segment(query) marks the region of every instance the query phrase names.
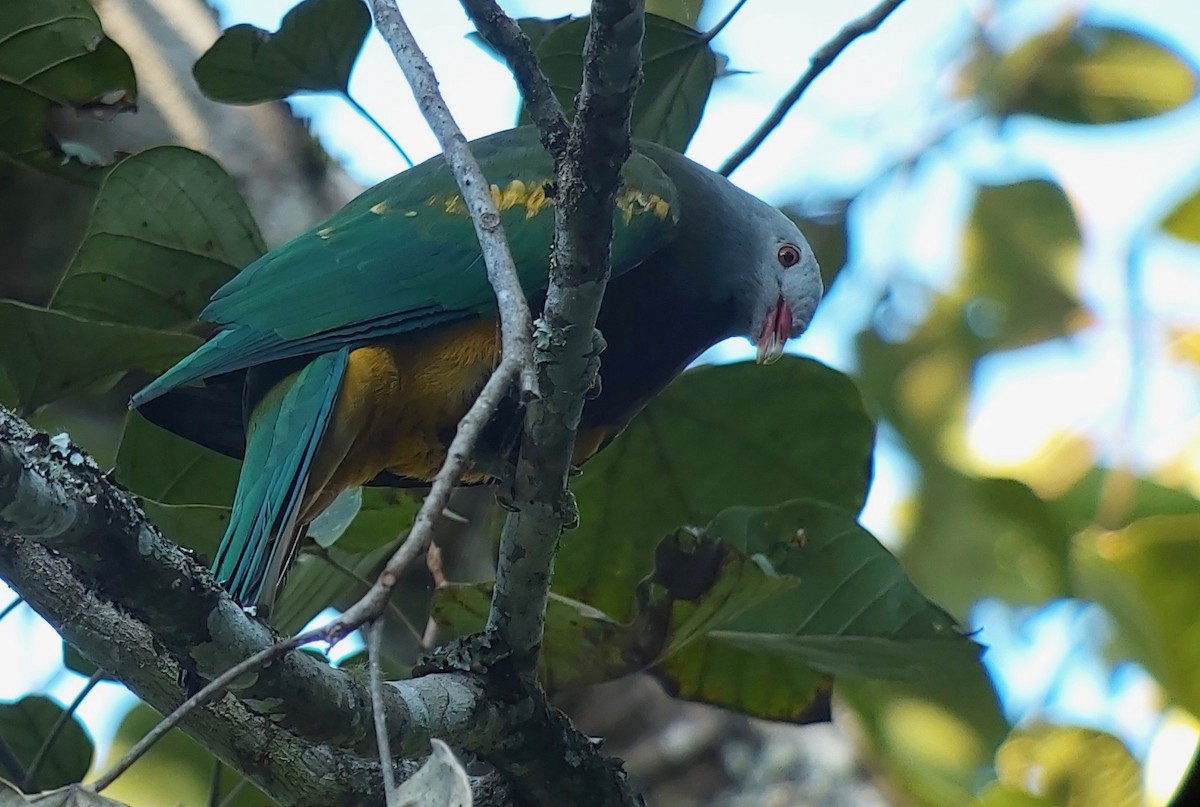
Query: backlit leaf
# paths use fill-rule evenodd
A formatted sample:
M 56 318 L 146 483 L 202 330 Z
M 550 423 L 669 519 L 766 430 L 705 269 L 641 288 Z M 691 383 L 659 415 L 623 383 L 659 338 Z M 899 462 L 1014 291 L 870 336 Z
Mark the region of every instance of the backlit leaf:
M 285 15 L 277 32 L 271 33 L 247 24 L 236 25 L 226 30 L 213 46 L 196 62 L 193 72 L 201 91 L 214 100 L 231 104 L 251 104 L 284 98 L 297 92 L 347 92 L 351 71 L 371 26 L 371 15 L 362 0 L 304 0 Z
M 16 702 L 0 703 L 0 736 L 19 764 L 26 770 L 56 723 L 66 710 L 56 702 L 42 695 L 29 695 Z M 39 767 L 29 790 L 33 792 L 50 790 L 81 781 L 90 766 L 93 753 L 93 743 L 76 715 L 67 721 Z

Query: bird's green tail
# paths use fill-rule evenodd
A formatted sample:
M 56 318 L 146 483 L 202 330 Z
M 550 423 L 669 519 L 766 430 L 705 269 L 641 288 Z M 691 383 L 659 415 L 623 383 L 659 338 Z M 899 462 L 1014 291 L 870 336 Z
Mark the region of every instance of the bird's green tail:
M 349 347 L 317 357 L 295 375 L 277 384 L 256 406 L 248 424 L 246 451 L 229 525 L 212 566 L 218 579 L 241 605 L 269 604 L 294 546 L 299 512 L 312 463 L 331 418 L 348 362 Z

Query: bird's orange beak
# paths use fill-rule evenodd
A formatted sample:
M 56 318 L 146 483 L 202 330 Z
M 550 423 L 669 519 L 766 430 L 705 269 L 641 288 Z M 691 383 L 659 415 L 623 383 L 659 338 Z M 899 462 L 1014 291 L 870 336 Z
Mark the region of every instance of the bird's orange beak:
M 774 363 L 783 355 L 785 344 L 793 329 L 793 315 L 789 305 L 781 296 L 774 307 L 768 311 L 762 331 L 757 342 L 757 363 L 764 365 Z

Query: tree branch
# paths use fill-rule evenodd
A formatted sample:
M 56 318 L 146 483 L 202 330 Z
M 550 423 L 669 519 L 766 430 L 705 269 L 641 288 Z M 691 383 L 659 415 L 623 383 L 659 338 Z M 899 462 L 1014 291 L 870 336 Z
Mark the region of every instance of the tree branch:
M 564 155 L 569 133 L 569 124 L 562 108 L 532 49 L 529 40 L 516 22 L 504 12 L 494 0 L 460 0 L 463 8 L 484 40 L 505 59 L 516 80 L 532 119 L 539 130 L 543 146 L 557 160 Z
M 497 298 L 502 334 L 504 359 L 519 362 L 522 387 L 529 394 L 536 390 L 531 360 L 531 315 L 508 245 L 497 204 L 492 197 L 489 184 L 467 144 L 467 140 L 442 98 L 432 67 L 418 46 L 394 0 L 372 0 L 371 4 L 377 27 L 393 51 L 396 60 L 412 89 L 418 105 L 440 144 L 467 206 L 481 247 L 489 278 Z
M 728 177 L 756 150 L 778 126 L 807 89 L 821 73 L 825 71 L 847 47 L 860 37 L 877 29 L 889 15 L 902 4 L 905 0 L 885 0 L 873 10 L 843 27 L 835 37 L 823 46 L 811 57 L 809 66 L 768 117 L 743 145 L 721 165 L 717 172 Z
M 564 157 L 556 165 L 555 232 L 550 283 L 543 313 L 536 326 L 534 357 L 542 396 L 528 405 L 523 442 L 515 478 L 514 508 L 504 526 L 488 625 L 531 671 L 541 642 L 554 553 L 562 531 L 576 520 L 574 504 L 566 485 L 576 433 L 587 390 L 594 385 L 600 360 L 595 325 L 610 271 L 613 207 L 622 167 L 630 152 L 630 116 L 633 97 L 641 79 L 641 44 L 644 32 L 644 3 L 640 0 L 594 0 L 584 55 L 584 73 L 577 112 Z
M 251 620 L 189 555 L 161 537 L 128 494 L 115 488 L 89 460 L 74 466 L 39 433 L 0 408 L 0 575 L 69 642 L 95 663 L 112 672 L 155 709 L 166 713 L 205 689 L 200 684 L 271 646 L 274 636 L 265 626 Z M 182 727 L 286 804 L 331 804 L 383 796 L 378 762 L 359 755 L 375 750 L 368 683 L 299 652 L 289 654 L 228 686 L 229 695 L 218 692 L 184 717 Z M 502 708 L 488 702 L 482 681 L 470 675 L 437 675 L 393 684 L 383 692 L 390 738 L 400 754 L 415 757 L 426 753 L 432 735 L 482 754 L 505 742 Z

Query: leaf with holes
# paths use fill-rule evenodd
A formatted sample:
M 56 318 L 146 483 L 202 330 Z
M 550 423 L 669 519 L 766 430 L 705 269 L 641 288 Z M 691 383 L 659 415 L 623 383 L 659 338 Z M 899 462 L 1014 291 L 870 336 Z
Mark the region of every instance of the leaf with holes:
M 703 34 L 673 20 L 646 13 L 643 46 L 643 81 L 634 100 L 632 111 L 633 136 L 660 143 L 680 152 L 685 151 L 699 123 L 717 72 L 717 58 Z M 568 110 L 572 109 L 582 81 L 584 44 L 591 19 L 584 17 L 567 22 L 546 34 L 537 47 L 538 58 L 560 102 Z
M 83 114 L 104 117 L 135 108 L 136 86 L 133 67 L 126 53 L 105 35 L 92 4 L 86 0 L 41 0 L 35 3 L 8 2 L 0 5 L 0 153 L 40 169 L 86 184 L 98 184 L 104 172 L 98 168 L 70 158 L 50 130 L 50 112 L 62 105 Z
M 85 236 L 49 306 L 81 317 L 163 329 L 177 329 L 191 324 L 215 290 L 266 250 L 255 222 L 238 190 L 236 182 L 210 157 L 182 147 L 166 146 L 147 150 L 123 160 L 109 172 L 99 191 Z
M 731 505 L 768 506 L 796 498 L 814 498 L 857 512 L 865 500 L 871 474 L 874 426 L 853 383 L 844 375 L 810 359 L 788 357 L 766 368 L 750 363 L 702 367 L 684 374 L 642 411 L 612 445 L 588 463 L 573 485 L 581 516 L 579 528 L 565 534 L 556 561 L 554 591 L 603 610 L 619 620 L 632 615 L 631 591 L 652 570 L 655 541 L 685 524 L 703 524 Z
M 252 104 L 285 98 L 297 92 L 347 92 L 351 71 L 371 26 L 371 15 L 362 0 L 304 0 L 285 15 L 277 32 L 271 33 L 247 24 L 230 27 L 194 65 L 193 74 L 202 92 L 213 100 L 230 104 Z
M 58 703 L 44 696 L 29 695 L 16 702 L 0 703 L 0 737 L 23 770 L 27 769 L 65 711 Z M 80 781 L 89 769 L 93 754 L 93 744 L 79 719 L 72 715 L 63 726 L 41 763 L 28 789 L 32 792 L 50 790 Z

